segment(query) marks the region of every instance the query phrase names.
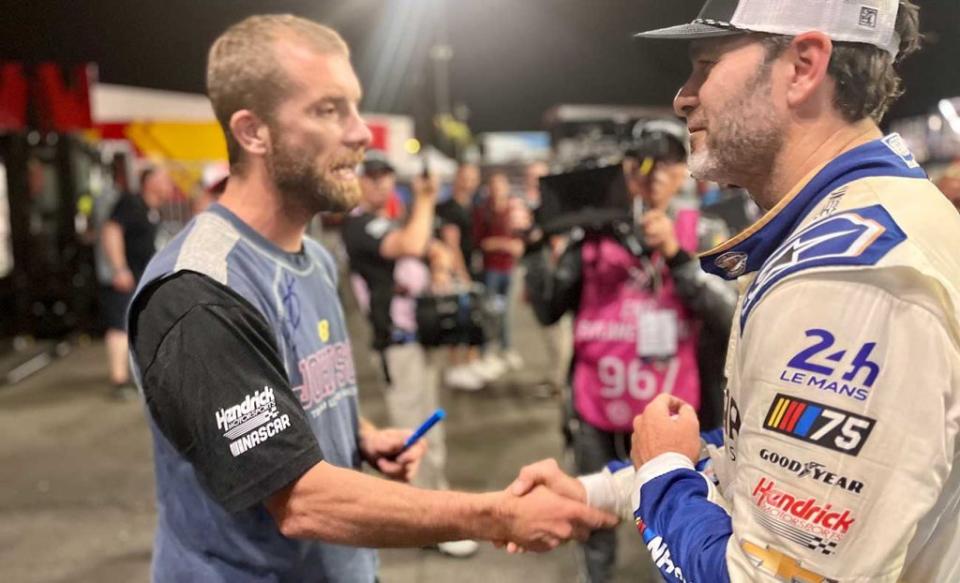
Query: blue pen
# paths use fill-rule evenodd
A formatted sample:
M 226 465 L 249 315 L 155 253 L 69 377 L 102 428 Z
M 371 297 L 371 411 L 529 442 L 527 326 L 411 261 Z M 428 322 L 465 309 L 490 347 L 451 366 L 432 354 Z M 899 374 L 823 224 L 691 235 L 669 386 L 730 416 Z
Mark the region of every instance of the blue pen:
M 446 414 L 444 409 L 439 408 L 425 421 L 421 424 L 411 436 L 407 438 L 403 447 L 397 455 L 401 454 L 412 446 L 430 430 L 435 424 L 444 419 Z

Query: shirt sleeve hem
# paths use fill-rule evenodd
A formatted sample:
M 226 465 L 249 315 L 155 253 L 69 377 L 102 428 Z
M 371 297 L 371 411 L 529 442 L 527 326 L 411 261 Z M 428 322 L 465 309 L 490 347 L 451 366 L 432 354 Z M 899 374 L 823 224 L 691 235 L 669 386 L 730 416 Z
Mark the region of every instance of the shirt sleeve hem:
M 299 478 L 315 465 L 323 459 L 319 446 L 315 445 L 300 452 L 292 458 L 285 460 L 273 471 L 255 482 L 223 499 L 221 503 L 228 512 L 235 513 L 246 509 L 261 502 L 274 493 Z

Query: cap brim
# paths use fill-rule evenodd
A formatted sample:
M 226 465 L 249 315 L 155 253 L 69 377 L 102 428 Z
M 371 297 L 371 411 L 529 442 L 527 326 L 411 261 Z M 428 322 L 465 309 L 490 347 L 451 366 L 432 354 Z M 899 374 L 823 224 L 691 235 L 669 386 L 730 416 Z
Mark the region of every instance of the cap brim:
M 395 173 L 395 170 L 392 165 L 378 162 L 376 163 L 366 164 L 362 166 L 362 174 L 367 175 L 372 175 L 390 173 Z
M 653 39 L 674 40 L 690 40 L 700 38 L 707 38 L 729 36 L 746 33 L 748 31 L 719 27 L 696 22 L 637 33 L 633 36 L 636 38 Z

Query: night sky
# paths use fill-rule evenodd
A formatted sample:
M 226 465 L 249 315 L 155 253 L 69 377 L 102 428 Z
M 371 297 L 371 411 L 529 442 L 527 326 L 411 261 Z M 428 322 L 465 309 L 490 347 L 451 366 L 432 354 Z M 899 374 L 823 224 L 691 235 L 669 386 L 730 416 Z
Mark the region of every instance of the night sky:
M 251 13 L 290 12 L 318 20 L 337 28 L 352 46 L 354 62 L 366 91 L 365 111 L 408 114 L 427 120 L 433 110 L 434 77 L 427 53 L 445 29 L 453 54 L 450 78 L 451 101 L 470 110 L 469 123 L 474 131 L 539 129 L 545 109 L 560 103 L 667 105 L 689 69 L 682 45 L 633 41 L 631 32 L 688 21 L 700 10 L 699 0 L 101 0 L 71 1 L 3 0 L 0 21 L 0 59 L 23 61 L 55 60 L 66 63 L 97 62 L 102 82 L 202 93 L 206 50 L 213 39 L 228 25 Z M 960 96 L 960 0 L 920 0 L 923 30 L 930 36 L 926 50 L 903 65 L 907 94 L 890 114 L 890 118 L 929 112 L 942 97 Z

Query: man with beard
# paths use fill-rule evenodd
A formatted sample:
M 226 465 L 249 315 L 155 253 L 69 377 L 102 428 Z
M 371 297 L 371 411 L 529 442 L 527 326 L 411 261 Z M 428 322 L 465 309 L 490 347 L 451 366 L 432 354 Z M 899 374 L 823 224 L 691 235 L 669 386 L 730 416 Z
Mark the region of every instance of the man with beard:
M 356 376 L 335 283 L 336 271 L 330 254 L 303 233 L 316 212 L 350 210 L 360 198 L 355 169 L 371 136 L 357 110 L 361 92 L 344 41 L 332 29 L 290 15 L 253 16 L 229 28 L 210 48 L 207 76 L 208 93 L 227 140 L 232 173 L 219 203 L 197 216 L 150 264 L 135 295 L 129 318 L 135 375 L 146 400 L 154 446 L 158 517 L 153 559 L 154 581 L 375 581 L 377 561 L 374 546 L 419 546 L 456 539 L 515 540 L 543 551 L 615 518 L 542 490 L 520 499 L 504 493 L 472 494 L 423 490 L 356 472 L 364 460 L 387 477 L 404 482 L 415 474 L 424 446 L 403 447 L 410 431 L 376 428 L 358 415 Z
M 675 109 L 687 122 L 692 141 L 691 171 L 699 178 L 743 186 L 766 212 L 754 226 L 702 256 L 704 268 L 729 279 L 740 278 L 741 295 L 731 334 L 724 430 L 702 448 L 694 409 L 671 395 L 661 395 L 635 421 L 632 460 L 639 470 L 595 475 L 580 482 L 565 478 L 548 462 L 526 470 L 517 488 L 542 481 L 598 505 L 632 512 L 658 567 L 670 581 L 960 581 L 960 532 L 956 505 L 960 495 L 960 322 L 956 313 L 960 300 L 960 218 L 895 134 L 884 137 L 876 125 L 902 88 L 893 63 L 918 45 L 918 8 L 909 1 L 881 0 L 800 2 L 793 0 L 710 0 L 692 24 L 641 34 L 651 38 L 691 39 L 692 74 L 676 96 Z M 713 471 L 697 472 L 707 450 Z

